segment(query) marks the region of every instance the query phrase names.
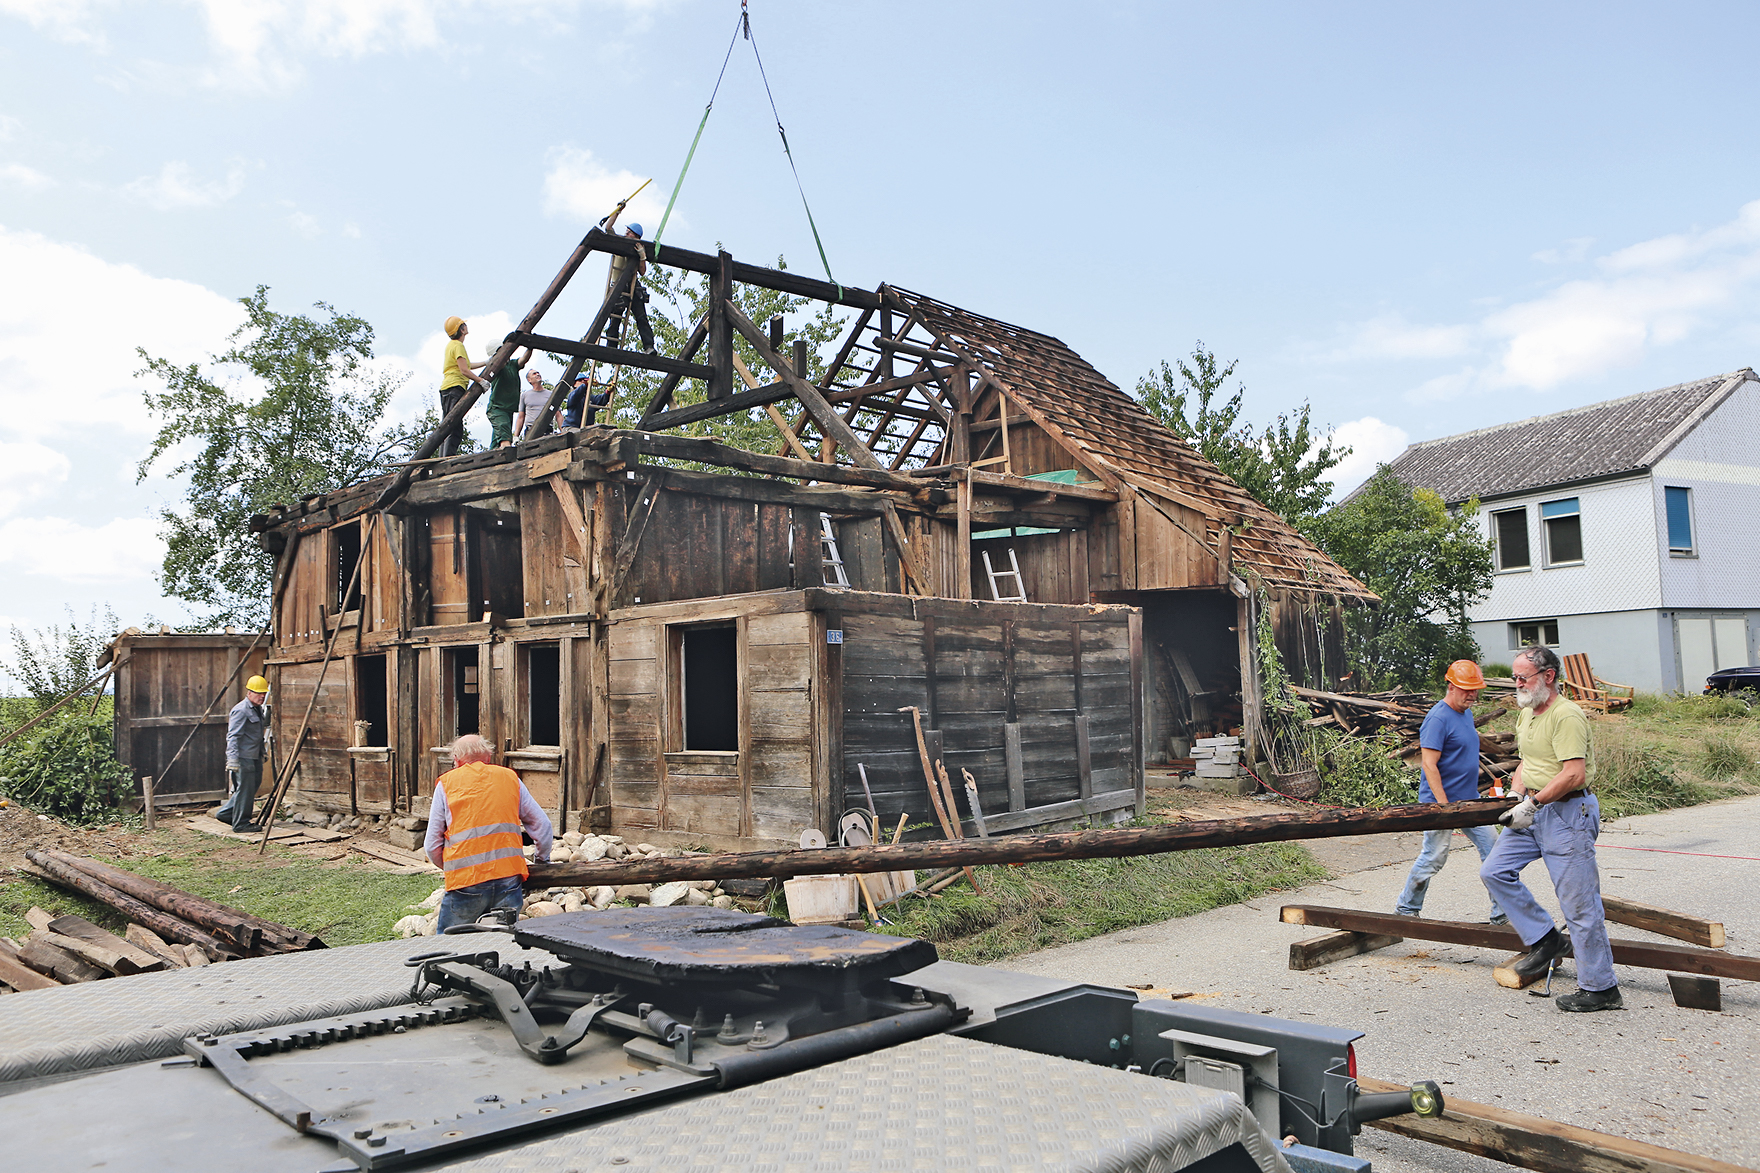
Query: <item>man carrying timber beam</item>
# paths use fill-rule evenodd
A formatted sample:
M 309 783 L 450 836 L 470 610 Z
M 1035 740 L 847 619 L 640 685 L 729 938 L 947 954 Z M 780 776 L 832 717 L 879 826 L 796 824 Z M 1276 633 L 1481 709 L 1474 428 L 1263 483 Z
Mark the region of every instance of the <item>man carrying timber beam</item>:
M 1599 803 L 1589 788 L 1586 766 L 1589 743 L 1588 720 L 1582 710 L 1557 690 L 1561 661 L 1549 647 L 1535 645 L 1524 649 L 1515 659 L 1512 672 L 1521 713 L 1516 734 L 1521 761 L 1513 778 L 1513 792 L 1524 800 L 1499 818 L 1508 826 L 1481 867 L 1481 879 L 1529 950 L 1511 965 L 1517 987 L 1544 975 L 1553 962 L 1573 950 L 1576 961 L 1578 992 L 1555 999 L 1559 1010 L 1581 1012 L 1623 1008 L 1623 1002 L 1614 972 L 1599 884 L 1595 846 L 1600 827 Z M 1544 859 L 1571 933 L 1564 937 L 1519 877 L 1521 870 L 1537 859 Z
M 1420 794 L 1420 802 L 1447 803 L 1479 799 L 1479 735 L 1471 708 L 1484 686 L 1485 680 L 1477 662 L 1462 659 L 1451 664 L 1446 672 L 1446 694 L 1424 718 L 1419 737 L 1424 785 Z M 1400 915 L 1420 916 L 1429 883 L 1446 864 L 1454 830 L 1426 831 L 1422 848 L 1395 908 Z M 1482 861 L 1491 854 L 1497 835 L 1490 826 L 1462 827 L 1461 832 L 1473 843 Z M 1490 922 L 1497 926 L 1508 922 L 1494 898 L 1491 903 Z

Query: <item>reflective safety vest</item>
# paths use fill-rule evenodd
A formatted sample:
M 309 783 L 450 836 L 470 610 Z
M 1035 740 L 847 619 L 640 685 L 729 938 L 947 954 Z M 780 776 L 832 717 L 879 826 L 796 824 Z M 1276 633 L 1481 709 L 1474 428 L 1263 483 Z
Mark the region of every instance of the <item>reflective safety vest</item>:
M 446 889 L 453 890 L 507 877 L 525 877 L 529 874 L 522 847 L 522 827 L 519 814 L 520 780 L 512 770 L 484 762 L 470 762 L 445 773 L 439 780 L 447 804 L 448 824 L 444 831 L 443 859 Z

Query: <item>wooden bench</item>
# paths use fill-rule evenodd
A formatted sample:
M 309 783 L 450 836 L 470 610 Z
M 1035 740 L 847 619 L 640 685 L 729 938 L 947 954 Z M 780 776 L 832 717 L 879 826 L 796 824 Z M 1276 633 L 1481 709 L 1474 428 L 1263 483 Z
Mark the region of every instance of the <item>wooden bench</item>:
M 1562 688 L 1565 695 L 1583 707 L 1605 712 L 1613 712 L 1631 706 L 1635 692 L 1634 686 L 1606 682 L 1595 676 L 1586 653 L 1577 653 L 1563 657 L 1563 675 Z

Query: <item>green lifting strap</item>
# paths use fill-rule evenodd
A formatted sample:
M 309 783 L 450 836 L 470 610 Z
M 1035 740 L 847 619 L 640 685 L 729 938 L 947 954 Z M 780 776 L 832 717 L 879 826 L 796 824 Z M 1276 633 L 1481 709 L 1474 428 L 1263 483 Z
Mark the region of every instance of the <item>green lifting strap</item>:
M 840 300 L 844 295 L 843 287 L 835 281 L 800 178 L 767 78 L 755 38 L 751 34 L 748 18 L 746 22 L 746 37 L 751 42 L 769 102 L 771 106 L 783 147 L 797 185 L 809 223 L 828 281 L 837 288 Z

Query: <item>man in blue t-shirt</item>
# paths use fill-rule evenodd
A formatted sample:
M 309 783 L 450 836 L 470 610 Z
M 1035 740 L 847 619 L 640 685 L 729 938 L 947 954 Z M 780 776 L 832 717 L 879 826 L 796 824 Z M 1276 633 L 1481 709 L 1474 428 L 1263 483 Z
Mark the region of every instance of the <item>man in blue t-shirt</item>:
M 1485 683 L 1479 666 L 1469 659 L 1453 662 L 1447 672 L 1445 697 L 1432 708 L 1422 723 L 1419 740 L 1423 774 L 1419 800 L 1424 803 L 1465 801 L 1479 798 L 1479 736 L 1471 709 Z M 1400 915 L 1419 916 L 1430 881 L 1446 864 L 1453 830 L 1426 831 L 1421 852 L 1413 866 L 1395 909 Z M 1481 825 L 1459 829 L 1473 842 L 1483 861 L 1497 841 L 1493 827 Z M 1507 924 L 1507 918 L 1494 899 L 1491 904 L 1490 922 L 1495 925 Z

